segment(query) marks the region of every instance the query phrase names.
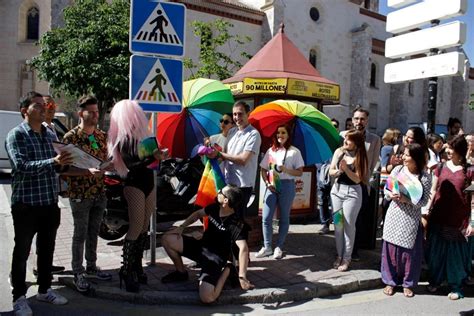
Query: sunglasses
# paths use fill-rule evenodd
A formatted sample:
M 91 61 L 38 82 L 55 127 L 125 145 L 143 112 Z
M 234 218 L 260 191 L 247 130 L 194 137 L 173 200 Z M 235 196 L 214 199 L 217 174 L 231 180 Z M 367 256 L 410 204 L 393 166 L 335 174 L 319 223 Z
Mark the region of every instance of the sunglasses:
M 90 143 L 92 149 L 97 150 L 99 149 L 99 146 L 97 141 L 94 135 L 95 134 L 90 134 L 92 135 L 89 135 L 88 139 Z
M 224 123 L 224 125 L 228 125 L 228 124 L 232 123 L 232 122 L 226 119 L 224 120 L 225 119 L 220 119 L 219 121 L 220 123 Z
M 218 194 L 222 194 L 225 198 L 229 198 L 223 193 L 222 189 L 219 189 Z

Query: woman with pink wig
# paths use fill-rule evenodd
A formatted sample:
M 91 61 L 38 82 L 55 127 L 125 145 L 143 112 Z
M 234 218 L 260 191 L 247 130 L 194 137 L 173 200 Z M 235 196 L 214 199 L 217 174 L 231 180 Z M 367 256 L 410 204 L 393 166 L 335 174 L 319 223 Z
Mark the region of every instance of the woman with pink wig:
M 138 156 L 138 144 L 145 138 L 151 136 L 148 128 L 148 121 L 142 109 L 135 101 L 127 100 L 122 100 L 113 107 L 110 118 L 110 127 L 108 133 L 108 151 L 118 174 L 125 178 L 124 195 L 128 205 L 129 225 L 123 248 L 123 265 L 120 270 L 120 287 L 123 279 L 127 292 L 138 292 L 140 283 L 147 284 L 147 277 L 143 270 L 142 263 L 143 253 L 147 237 L 147 232 L 150 216 L 155 207 L 156 192 L 155 194 L 153 170 L 146 167 L 154 162 L 161 159 L 161 153 L 158 149 L 154 151 L 153 156 L 142 160 Z

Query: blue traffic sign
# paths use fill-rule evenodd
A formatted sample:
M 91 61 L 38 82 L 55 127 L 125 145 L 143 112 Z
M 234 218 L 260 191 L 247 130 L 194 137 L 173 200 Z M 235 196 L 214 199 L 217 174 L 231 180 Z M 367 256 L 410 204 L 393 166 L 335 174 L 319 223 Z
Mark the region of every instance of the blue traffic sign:
M 152 112 L 180 112 L 182 108 L 182 93 L 183 69 L 181 60 L 170 59 L 147 56 L 132 55 L 130 63 L 130 99 L 136 100 L 145 111 Z
M 184 56 L 185 28 L 185 20 L 186 8 L 183 4 L 177 3 L 162 2 L 155 0 L 131 0 L 131 7 L 130 30 L 130 43 L 129 48 L 132 53 L 153 54 L 175 56 L 180 57 Z

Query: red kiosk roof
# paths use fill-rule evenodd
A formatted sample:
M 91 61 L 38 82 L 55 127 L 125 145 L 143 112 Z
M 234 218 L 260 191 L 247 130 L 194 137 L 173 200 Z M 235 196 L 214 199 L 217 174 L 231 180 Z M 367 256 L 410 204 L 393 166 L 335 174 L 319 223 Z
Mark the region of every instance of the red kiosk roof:
M 231 83 L 241 81 L 245 78 L 289 78 L 312 81 L 337 85 L 337 83 L 325 78 L 309 63 L 307 59 L 299 50 L 288 38 L 284 32 L 284 26 L 283 24 L 276 36 L 271 40 L 252 58 L 232 77 L 222 81 L 225 83 Z

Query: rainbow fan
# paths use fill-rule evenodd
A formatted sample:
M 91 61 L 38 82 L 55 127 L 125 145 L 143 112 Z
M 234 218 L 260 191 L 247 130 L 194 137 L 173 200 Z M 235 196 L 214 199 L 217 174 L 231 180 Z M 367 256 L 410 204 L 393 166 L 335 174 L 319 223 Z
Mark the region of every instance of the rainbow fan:
M 388 190 L 395 194 L 402 194 L 408 197 L 413 204 L 417 204 L 421 200 L 423 192 L 423 187 L 416 175 L 408 174 L 402 170 L 395 176 L 390 175 L 387 179 L 386 186 L 387 190 Z

